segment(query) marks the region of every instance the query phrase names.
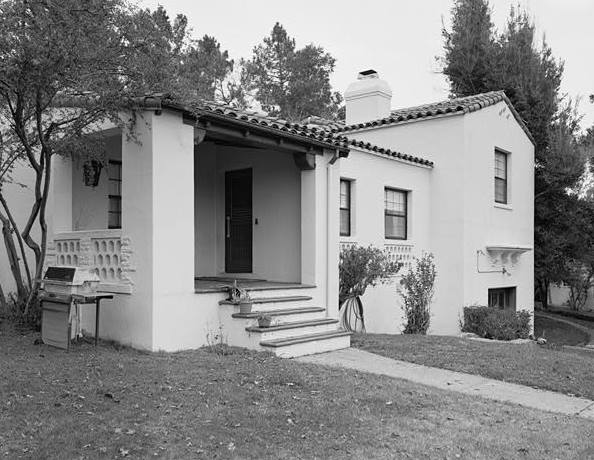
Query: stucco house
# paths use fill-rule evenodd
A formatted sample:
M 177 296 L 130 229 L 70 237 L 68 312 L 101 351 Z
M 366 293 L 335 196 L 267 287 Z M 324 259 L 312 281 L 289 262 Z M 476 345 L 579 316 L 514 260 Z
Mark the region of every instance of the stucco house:
M 51 238 L 46 265 L 79 265 L 95 270 L 102 280 L 101 290 L 117 293 L 114 300 L 102 306 L 100 336 L 141 348 L 171 351 L 201 347 L 222 332 L 228 344 L 272 351 L 281 356 L 294 356 L 348 347 L 350 336 L 338 327 L 338 263 L 340 246 L 355 244 L 376 244 L 409 268 L 414 256 L 426 251 L 435 253 L 438 275 L 431 334 L 456 334 L 462 307 L 474 303 L 533 311 L 533 204 L 534 150 L 530 134 L 505 95 L 498 92 L 393 111 L 389 86 L 372 71 L 362 72 L 346 93 L 346 124 L 335 124 L 317 120 L 296 124 L 218 104 L 205 104 L 193 111 L 164 97 L 150 96 L 139 110 L 134 140 L 118 127 L 106 127 L 108 161 L 97 187 L 84 186 L 81 163 L 68 160 L 56 160 L 48 217 Z M 365 295 L 367 332 L 400 332 L 401 324 L 397 277 Z M 277 326 L 257 328 L 255 313 L 243 314 L 226 302 L 225 287 L 235 279 L 249 289 L 257 310 L 272 312 Z M 11 203 L 30 203 L 28 192 L 16 187 L 5 190 Z M 83 310 L 83 325 L 92 332 L 93 311 Z M 28 183 L 30 173 L 24 168 L 16 172 L 19 182 Z M 0 270 L 0 283 L 9 284 L 8 269 Z M 1 248 L 0 265 L 8 264 Z

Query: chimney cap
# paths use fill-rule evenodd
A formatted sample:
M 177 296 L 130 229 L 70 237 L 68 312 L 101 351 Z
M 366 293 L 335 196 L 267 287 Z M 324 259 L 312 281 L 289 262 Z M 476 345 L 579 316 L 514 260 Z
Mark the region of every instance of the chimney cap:
M 357 78 L 359 80 L 371 78 L 379 78 L 379 74 L 375 70 L 371 69 L 370 69 L 359 72 Z

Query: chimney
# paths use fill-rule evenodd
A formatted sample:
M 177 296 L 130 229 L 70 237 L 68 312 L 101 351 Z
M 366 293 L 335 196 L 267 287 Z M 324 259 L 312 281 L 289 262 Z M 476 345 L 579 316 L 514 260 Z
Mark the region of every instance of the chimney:
M 349 85 L 345 93 L 346 109 L 346 125 L 352 124 L 366 122 L 387 117 L 390 115 L 391 107 L 391 100 L 392 92 L 387 82 L 381 79 L 376 71 L 371 69 L 360 72 L 357 77 L 357 80 Z

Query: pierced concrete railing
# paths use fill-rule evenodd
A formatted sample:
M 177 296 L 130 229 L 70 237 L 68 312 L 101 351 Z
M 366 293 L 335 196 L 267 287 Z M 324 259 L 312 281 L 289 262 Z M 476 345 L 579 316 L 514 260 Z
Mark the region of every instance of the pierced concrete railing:
M 395 262 L 399 262 L 403 264 L 399 272 L 399 275 L 404 273 L 408 271 L 412 266 L 414 255 L 414 245 L 410 244 L 386 243 L 384 246 L 385 251 L 387 252 L 389 257 L 391 261 Z
M 131 265 L 131 249 L 129 239 L 122 237 L 121 229 L 100 230 L 81 231 L 57 233 L 48 247 L 46 258 L 46 265 L 67 266 L 76 266 L 93 270 L 101 279 L 99 290 L 107 292 L 132 293 L 132 282 L 130 276 L 130 272 L 134 271 Z

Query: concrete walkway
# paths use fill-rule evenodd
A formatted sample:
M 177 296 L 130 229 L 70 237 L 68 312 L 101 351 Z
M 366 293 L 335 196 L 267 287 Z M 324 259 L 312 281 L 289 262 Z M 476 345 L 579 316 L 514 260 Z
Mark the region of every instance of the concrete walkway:
M 398 378 L 437 388 L 504 402 L 508 402 L 545 411 L 568 415 L 572 415 L 594 420 L 594 401 L 583 398 L 573 397 L 554 392 L 536 389 L 529 387 L 464 373 L 430 367 L 387 358 L 354 348 L 350 348 L 331 352 L 294 358 L 298 361 L 336 367 L 342 367 L 364 372 Z

